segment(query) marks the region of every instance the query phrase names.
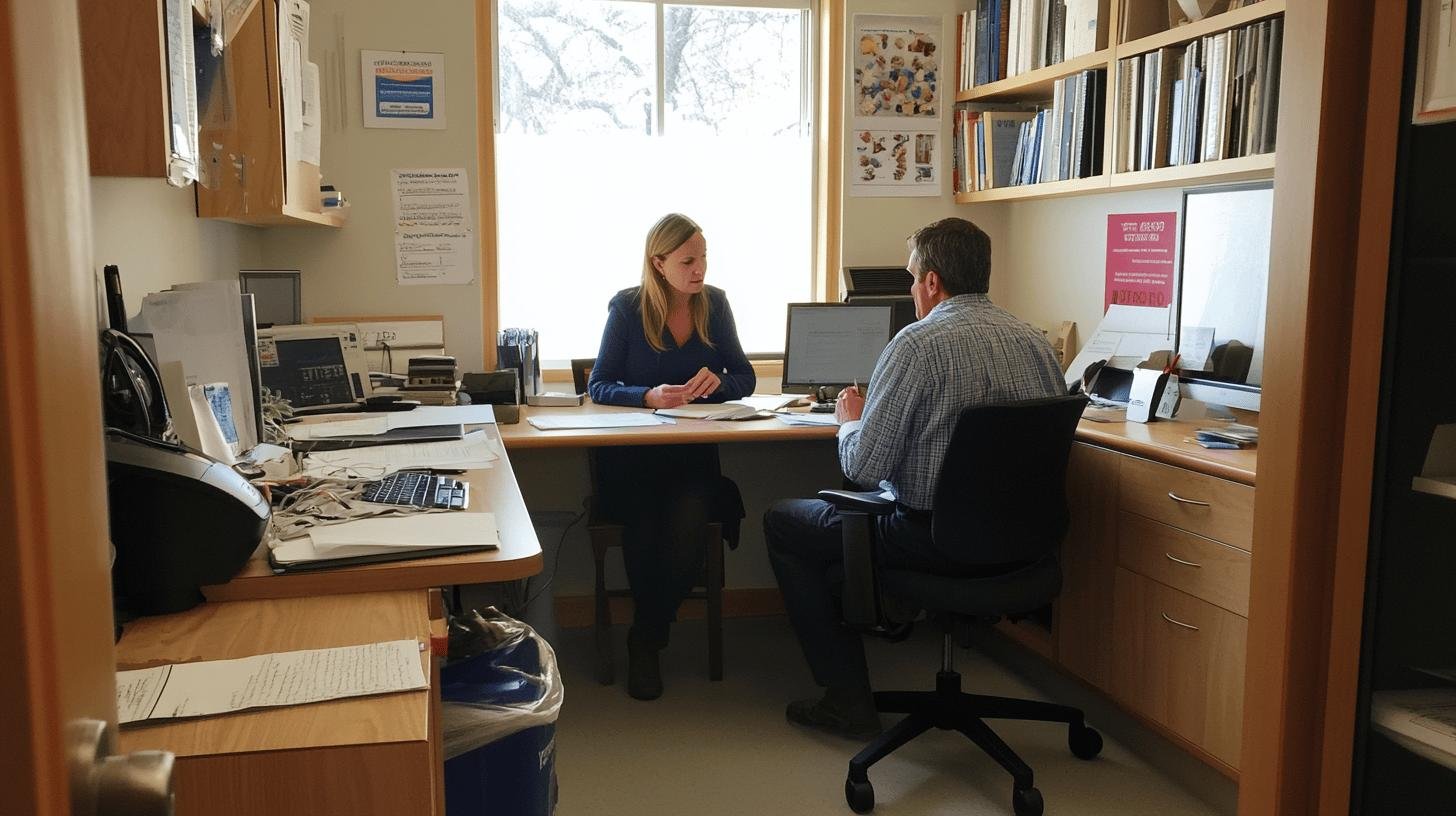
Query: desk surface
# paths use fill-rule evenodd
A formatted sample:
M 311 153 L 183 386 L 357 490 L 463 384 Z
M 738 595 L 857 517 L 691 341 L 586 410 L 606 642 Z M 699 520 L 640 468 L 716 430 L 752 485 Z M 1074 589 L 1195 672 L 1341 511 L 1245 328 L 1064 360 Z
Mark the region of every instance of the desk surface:
M 500 456 L 491 469 L 469 471 L 464 477 L 471 484 L 471 508 L 463 512 L 494 512 L 500 538 L 500 548 L 491 551 L 274 575 L 264 554 L 253 557 L 230 582 L 202 588 L 209 602 L 427 588 L 451 585 L 515 580 L 540 573 L 543 564 L 541 548 L 496 425 L 483 425 Z
M 837 427 L 791 427 L 774 418 L 740 422 L 679 419 L 677 424 L 645 427 L 540 431 L 525 422 L 530 415 L 618 412 L 640 412 L 646 409 L 588 404 L 578 407 L 522 407 L 520 423 L 498 426 L 505 445 L 510 449 L 593 447 L 621 445 L 651 445 L 833 439 L 837 433 Z M 1102 423 L 1083 419 L 1077 431 L 1077 440 L 1250 485 L 1254 484 L 1257 450 L 1208 450 L 1190 441 L 1196 428 L 1221 424 L 1209 419 L 1160 421 L 1146 424 L 1126 422 Z M 1240 414 L 1240 421 L 1257 426 L 1257 414 Z
M 778 441 L 833 439 L 837 433 L 836 426 L 789 426 L 774 417 L 742 421 L 722 421 L 678 418 L 675 424 L 640 427 L 540 431 L 526 421 L 531 416 L 564 415 L 594 413 L 644 413 L 647 409 L 600 405 L 589 402 L 582 406 L 559 407 L 521 406 L 521 418 L 518 423 L 498 426 L 505 446 L 510 449 L 601 447 L 609 446 Z
M 412 638 L 427 643 L 430 635 L 426 590 L 204 604 L 179 614 L 143 618 L 128 624 L 116 648 L 118 669 L 134 669 L 166 663 L 237 658 L 264 653 L 354 645 Z M 429 741 L 430 691 L 413 691 L 251 711 L 120 729 L 120 752 L 151 749 L 169 750 L 180 757 Z M 430 672 L 428 651 L 419 658 L 427 676 Z
M 1254 485 L 1257 466 L 1257 449 L 1222 450 L 1206 449 L 1191 441 L 1198 427 L 1217 427 L 1223 423 L 1208 419 L 1192 420 L 1162 420 L 1145 424 L 1125 421 L 1104 423 L 1083 419 L 1078 425 L 1077 440 L 1132 455 L 1249 485 Z M 1241 412 L 1238 419 L 1241 423 L 1257 426 L 1257 415 Z

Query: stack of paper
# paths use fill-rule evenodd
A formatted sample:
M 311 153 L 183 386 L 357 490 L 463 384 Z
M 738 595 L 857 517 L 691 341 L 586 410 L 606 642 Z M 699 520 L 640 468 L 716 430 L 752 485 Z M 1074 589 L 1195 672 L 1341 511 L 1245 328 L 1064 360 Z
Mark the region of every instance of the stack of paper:
M 1372 696 L 1371 721 L 1376 729 L 1407 749 L 1448 768 L 1456 769 L 1456 688 L 1436 688 L 1377 692 Z
M 477 512 L 423 512 L 397 516 L 371 517 L 342 523 L 312 527 L 306 535 L 270 542 L 270 561 L 276 569 L 284 570 L 454 554 L 499 548 L 499 534 L 494 514 Z
M 834 426 L 840 424 L 833 413 L 779 412 L 774 415 L 789 426 Z
M 676 423 L 672 418 L 649 413 L 627 413 L 603 413 L 544 415 L 528 417 L 528 423 L 539 430 L 597 429 L 601 428 L 642 427 Z
M 464 470 L 489 468 L 499 457 L 484 431 L 474 431 L 455 441 L 449 441 L 357 447 L 309 454 L 303 461 L 303 474 L 313 477 L 381 478 L 402 469 L 413 468 L 436 468 Z
M 118 723 L 215 715 L 254 708 L 293 705 L 335 699 L 426 688 L 420 657 L 420 644 L 412 639 L 365 645 L 258 655 L 246 658 L 165 665 L 147 669 L 117 672 Z

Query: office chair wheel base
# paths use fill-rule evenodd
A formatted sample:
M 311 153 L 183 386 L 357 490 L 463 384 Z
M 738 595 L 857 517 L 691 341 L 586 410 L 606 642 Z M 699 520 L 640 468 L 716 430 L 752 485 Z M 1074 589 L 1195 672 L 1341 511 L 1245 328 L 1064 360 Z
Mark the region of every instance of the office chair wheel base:
M 1044 809 L 1043 799 L 1038 789 L 1034 787 L 1014 790 L 1012 802 L 1015 816 L 1042 816 Z
M 1090 760 L 1099 755 L 1103 747 L 1103 739 L 1099 732 L 1084 724 L 1071 725 L 1068 737 L 1068 744 L 1073 755 L 1082 760 Z
M 845 794 L 847 803 L 855 813 L 863 814 L 871 812 L 874 807 L 874 794 L 872 784 L 867 780 L 858 783 L 852 779 L 847 779 L 845 785 Z

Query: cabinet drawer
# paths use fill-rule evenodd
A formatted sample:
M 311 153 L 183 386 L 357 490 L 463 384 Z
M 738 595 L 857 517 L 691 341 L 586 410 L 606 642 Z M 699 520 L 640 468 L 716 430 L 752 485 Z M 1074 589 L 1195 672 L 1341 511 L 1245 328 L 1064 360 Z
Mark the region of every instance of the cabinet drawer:
M 1254 488 L 1175 467 L 1126 456 L 1120 467 L 1120 508 L 1247 551 L 1251 547 Z
M 1247 619 L 1120 567 L 1116 570 L 1113 643 L 1114 657 L 1114 693 L 1125 705 L 1161 724 L 1236 769 L 1239 763 L 1247 624 Z
M 1119 519 L 1118 542 L 1118 563 L 1122 567 L 1247 618 L 1251 559 L 1247 552 L 1128 512 L 1122 512 Z

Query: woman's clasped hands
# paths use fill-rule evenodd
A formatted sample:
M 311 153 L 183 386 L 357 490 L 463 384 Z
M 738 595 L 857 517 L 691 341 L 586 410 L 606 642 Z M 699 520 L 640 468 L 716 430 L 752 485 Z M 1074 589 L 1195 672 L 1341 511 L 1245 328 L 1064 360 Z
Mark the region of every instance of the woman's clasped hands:
M 663 384 L 650 389 L 645 396 L 645 406 L 652 408 L 672 408 L 687 404 L 716 392 L 721 384 L 721 378 L 707 367 L 702 367 L 687 383 L 680 385 Z

